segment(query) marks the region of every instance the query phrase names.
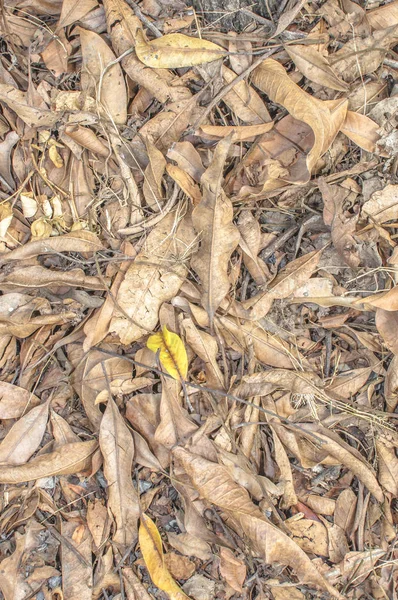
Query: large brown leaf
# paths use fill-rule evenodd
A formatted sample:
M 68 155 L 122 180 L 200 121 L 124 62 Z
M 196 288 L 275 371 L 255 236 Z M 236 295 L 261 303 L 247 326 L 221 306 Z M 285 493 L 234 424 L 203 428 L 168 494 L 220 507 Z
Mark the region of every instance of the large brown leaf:
M 48 417 L 49 404 L 48 402 L 32 409 L 15 423 L 6 436 L 2 441 L 0 445 L 0 462 L 9 466 L 14 465 L 21 465 L 27 462 L 40 445 L 46 428 Z
M 4 382 L 0 382 L 0 419 L 10 419 L 19 418 L 24 412 L 40 403 L 39 398 L 27 390 L 3 381 Z
M 273 59 L 267 59 L 253 71 L 252 80 L 255 85 L 269 96 L 271 100 L 285 107 L 294 118 L 307 124 L 314 133 L 314 143 L 306 159 L 308 174 L 308 179 L 317 161 L 328 149 L 340 129 L 345 117 L 347 109 L 347 102 L 342 101 L 338 106 L 338 112 L 332 111 L 327 105 L 305 92 L 296 84 L 290 78 L 283 67 Z
M 108 508 L 115 520 L 116 526 L 113 536 L 114 542 L 126 548 L 137 540 L 137 523 L 140 512 L 138 494 L 132 482 L 132 470 L 134 451 L 133 439 L 114 401 L 110 397 L 101 424 L 99 438 L 100 446 L 104 461 L 104 474 L 108 484 Z
M 233 209 L 231 201 L 227 198 L 221 187 L 223 174 L 223 169 L 231 143 L 231 137 L 227 137 L 218 143 L 211 165 L 202 176 L 203 198 L 199 205 L 193 211 L 192 220 L 197 233 L 201 235 L 201 245 L 197 254 L 192 258 L 191 265 L 200 278 L 202 287 L 202 304 L 208 313 L 211 327 L 213 323 L 215 313 L 221 302 L 229 291 L 228 268 L 230 258 L 239 241 L 239 231 L 232 221 L 233 217 Z
M 196 236 L 189 215 L 181 219 L 177 213 L 173 212 L 168 215 L 152 230 L 136 260 L 128 269 L 117 293 L 115 312 L 110 325 L 110 330 L 118 334 L 123 344 L 127 344 L 139 339 L 144 335 L 153 331 L 157 325 L 159 309 L 163 302 L 168 301 L 176 295 L 187 273 L 186 264 Z
M 228 514 L 235 523 L 242 529 L 253 544 L 256 550 L 268 564 L 279 563 L 289 566 L 295 571 L 300 580 L 327 591 L 335 597 L 340 598 L 338 592 L 325 580 L 298 545 L 276 527 L 267 521 L 258 507 L 251 502 L 248 492 L 243 488 L 233 481 L 226 468 L 187 451 L 182 448 L 176 448 L 173 452 L 174 457 L 184 468 L 194 486 L 203 498 L 217 506 Z
M 20 260 L 32 258 L 36 256 L 61 252 L 95 252 L 103 249 L 103 244 L 95 234 L 89 231 L 82 230 L 50 238 L 31 241 L 7 253 L 0 254 L 0 262 L 6 262 L 16 260 Z
M 92 458 L 94 453 L 97 449 L 99 444 L 93 439 L 92 441 L 73 443 L 65 445 L 53 452 L 36 457 L 26 464 L 13 467 L 0 467 L 0 483 L 21 483 L 47 477 L 61 475 L 75 474 L 86 471 L 91 468 Z

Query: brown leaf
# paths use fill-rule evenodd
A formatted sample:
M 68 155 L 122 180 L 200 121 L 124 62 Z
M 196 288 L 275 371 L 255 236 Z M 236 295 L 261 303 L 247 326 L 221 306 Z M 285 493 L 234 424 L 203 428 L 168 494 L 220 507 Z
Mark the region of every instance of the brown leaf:
M 65 445 L 53 452 L 36 457 L 26 464 L 14 467 L 0 467 L 0 483 L 21 483 L 51 476 L 60 475 L 76 474 L 90 469 L 93 455 L 99 446 L 96 441 L 91 441 L 74 443 Z
M 393 444 L 380 437 L 376 441 L 376 447 L 378 458 L 378 478 L 381 485 L 387 492 L 391 493 L 393 497 L 398 497 L 398 458 Z
M 294 118 L 309 125 L 314 135 L 314 143 L 306 159 L 308 174 L 308 179 L 317 161 L 327 150 L 340 129 L 346 115 L 347 103 L 343 101 L 338 105 L 338 112 L 335 116 L 328 106 L 305 92 L 291 80 L 282 66 L 272 59 L 267 59 L 253 71 L 252 80 L 255 85 L 269 96 L 271 100 L 284 106 Z
M 36 108 L 30 104 L 27 92 L 23 92 L 10 85 L 0 83 L 0 101 L 4 102 L 8 107 L 15 111 L 18 116 L 30 127 L 53 127 L 59 118 L 58 114 L 46 109 Z
M 246 567 L 243 562 L 235 557 L 231 550 L 224 548 L 220 548 L 220 565 L 219 567 L 221 575 L 232 588 L 234 590 L 239 593 L 243 592 L 242 586 L 246 577 Z
M 384 58 L 386 50 L 395 45 L 398 40 L 398 25 L 394 25 L 385 29 L 375 31 L 372 36 L 368 36 L 362 39 L 357 37 L 349 41 L 339 50 L 334 54 L 330 61 L 332 66 L 344 81 L 348 82 L 352 82 L 359 77 L 363 77 L 377 70 Z
M 306 552 L 327 557 L 329 556 L 328 545 L 328 535 L 326 527 L 322 523 L 312 520 L 307 519 L 293 520 L 294 519 L 285 521 L 285 523 L 292 535 L 293 540 Z
M 221 186 L 224 165 L 231 143 L 230 137 L 219 142 L 215 151 L 212 163 L 203 175 L 201 179 L 203 191 L 203 199 L 193 212 L 192 221 L 197 233 L 201 235 L 201 245 L 198 253 L 194 255 L 191 261 L 192 267 L 200 277 L 202 288 L 202 304 L 208 313 L 212 328 L 215 313 L 221 302 L 229 291 L 228 268 L 229 260 L 239 241 L 239 231 L 233 223 L 233 209 L 231 201 L 225 195 Z
M 164 202 L 162 190 L 162 179 L 166 166 L 166 161 L 161 152 L 156 147 L 154 144 L 147 140 L 147 148 L 149 163 L 144 173 L 143 193 L 148 206 L 157 212 L 160 211 Z
M 40 402 L 39 398 L 27 390 L 3 381 L 0 384 L 0 419 L 13 419 L 18 418 L 28 410 L 33 407 L 37 406 Z
M 268 286 L 267 290 L 256 295 L 242 303 L 243 307 L 249 311 L 250 318 L 257 320 L 263 318 L 267 313 L 271 307 L 273 300 L 286 298 L 295 292 L 294 291 L 305 283 L 317 269 L 323 250 L 323 249 L 310 252 L 292 261 L 283 269 L 278 274 Z
M 347 84 L 338 77 L 330 65 L 328 59 L 323 56 L 314 46 L 308 45 L 286 45 L 285 49 L 288 54 L 302 74 L 310 80 L 320 85 L 328 87 L 335 90 L 346 92 L 348 88 Z
M 398 23 L 398 0 L 393 1 L 374 9 L 366 12 L 366 17 L 373 30 L 377 30 L 382 29 L 389 27 Z
M 194 242 L 195 235 L 189 215 L 179 221 L 177 227 L 173 228 L 177 215 L 173 212 L 166 216 L 149 234 L 143 248 L 137 256 L 136 261 L 130 265 L 119 288 L 115 311 L 110 326 L 110 330 L 118 334 L 122 343 L 127 344 L 139 339 L 144 335 L 154 330 L 158 321 L 158 313 L 162 303 L 171 299 L 176 295 L 187 273 L 186 265 L 190 248 Z
M 115 520 L 116 525 L 113 535 L 114 542 L 120 545 L 125 549 L 136 541 L 138 536 L 137 523 L 140 511 L 138 495 L 132 481 L 132 470 L 134 450 L 133 439 L 114 401 L 110 398 L 100 426 L 99 442 L 104 461 L 104 474 L 108 484 L 108 508 Z
M 386 310 L 377 307 L 376 312 L 376 326 L 387 348 L 396 355 L 398 354 L 398 339 L 396 333 L 398 325 L 398 311 Z
M 381 139 L 378 131 L 380 126 L 365 115 L 347 110 L 346 118 L 341 128 L 341 132 L 345 134 L 350 139 L 359 147 L 369 152 L 376 152 L 377 148 L 377 142 Z
M 206 460 L 181 448 L 176 448 L 173 452 L 174 456 L 183 466 L 191 481 L 203 498 L 211 502 L 230 515 L 232 520 L 238 524 L 252 542 L 255 548 L 268 563 L 278 562 L 289 566 L 294 570 L 302 582 L 306 582 L 326 590 L 335 597 L 340 597 L 337 591 L 331 586 L 326 581 L 316 569 L 304 552 L 298 547 L 296 543 L 274 526 L 266 521 L 258 507 L 251 502 L 248 493 L 231 479 L 226 469 L 221 466 Z
M 119 63 L 115 61 L 116 57 L 104 40 L 97 33 L 79 27 L 78 32 L 80 36 L 82 56 L 82 71 L 81 86 L 84 93 L 95 98 L 101 115 L 117 124 L 124 124 L 127 119 L 127 92 L 122 70 Z
M 398 219 L 398 185 L 390 184 L 381 190 L 375 191 L 367 201 L 363 204 L 362 209 L 363 214 L 369 217 L 371 221 L 378 224 L 382 224 L 388 221 Z
M 210 560 L 212 555 L 210 545 L 199 538 L 188 533 L 177 534 L 172 532 L 168 532 L 167 537 L 170 545 L 179 552 L 184 555 L 196 557 L 204 561 Z
M 199 188 L 194 181 L 191 176 L 176 165 L 170 164 L 166 164 L 166 171 L 170 176 L 179 186 L 182 190 L 192 201 L 194 206 L 198 205 L 201 199 L 201 194 Z
M 197 425 L 187 417 L 186 410 L 182 408 L 179 398 L 182 384 L 178 381 L 164 378 L 162 385 L 162 392 L 160 404 L 160 422 L 156 429 L 154 438 L 156 442 L 170 449 L 177 444 L 185 443 L 197 429 Z
M 69 271 L 56 271 L 39 265 L 22 267 L 18 264 L 12 271 L 0 275 L 0 283 L 3 290 L 20 290 L 26 288 L 45 288 L 51 286 L 57 286 L 80 287 L 86 289 L 97 290 L 101 290 L 105 289 L 104 281 L 95 276 L 86 275 L 82 269 L 72 269 Z
M 61 252 L 79 252 L 83 253 L 90 252 L 96 252 L 104 248 L 98 237 L 90 231 L 81 230 L 46 239 L 42 239 L 35 241 L 31 241 L 22 246 L 15 249 L 10 252 L 1 254 L 0 258 L 3 263 L 14 260 L 20 260 L 32 258 L 37 256 Z
M 272 122 L 262 124 L 243 126 L 224 126 L 202 125 L 195 134 L 205 139 L 214 140 L 218 140 L 226 137 L 232 133 L 232 142 L 247 141 L 253 140 L 257 136 L 262 134 L 272 129 L 274 123 Z
M 356 369 L 347 373 L 344 373 L 334 378 L 331 384 L 326 389 L 339 397 L 348 399 L 355 395 L 366 383 L 372 371 L 372 367 L 366 367 L 364 368 Z
M 58 28 L 62 28 L 72 24 L 79 20 L 98 5 L 97 0 L 63 0 L 62 4 L 62 8 L 58 24 Z
M 243 122 L 251 124 L 260 124 L 270 122 L 271 118 L 264 102 L 258 94 L 245 80 L 241 80 L 223 97 L 223 101 Z M 223 65 L 222 70 L 222 76 L 227 85 L 237 77 L 235 73 Z
M 49 406 L 48 402 L 43 404 L 32 409 L 15 423 L 0 444 L 0 462 L 8 466 L 15 465 L 24 465 L 38 448 L 42 440 L 47 425 Z
M 180 168 L 194 179 L 198 184 L 201 180 L 201 178 L 205 171 L 200 155 L 193 145 L 189 142 L 175 142 L 168 150 L 167 157 L 175 161 Z
M 92 568 L 91 564 L 92 558 L 90 533 L 87 526 L 71 521 L 67 522 L 63 522 L 61 527 L 62 543 L 62 589 L 65 600 L 74 598 L 78 598 L 82 600 L 92 600 Z
M 224 389 L 224 377 L 217 363 L 218 347 L 216 340 L 210 335 L 196 327 L 192 319 L 186 318 L 182 321 L 181 325 L 185 334 L 185 338 L 187 342 L 198 356 L 202 359 L 206 373 L 207 385 L 212 388 L 219 389 Z
M 170 68 L 172 69 L 197 65 L 216 60 L 225 56 L 226 52 L 223 48 L 213 43 L 201 38 L 195 38 L 178 33 L 166 35 L 148 42 L 146 41 L 141 29 L 136 31 L 136 40 L 135 49 L 138 57 L 146 66 L 159 69 Z

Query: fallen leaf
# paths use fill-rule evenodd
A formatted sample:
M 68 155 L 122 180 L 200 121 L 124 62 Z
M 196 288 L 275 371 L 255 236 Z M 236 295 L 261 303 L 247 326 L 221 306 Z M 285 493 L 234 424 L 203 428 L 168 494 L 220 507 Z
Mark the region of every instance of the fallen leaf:
M 92 558 L 90 533 L 88 527 L 72 521 L 67 522 L 62 522 L 61 529 L 62 541 L 61 545 L 62 551 L 62 589 L 64 598 L 78 598 L 82 600 L 92 600 Z
M 218 347 L 216 340 L 212 336 L 196 327 L 192 319 L 186 318 L 180 323 L 185 334 L 185 338 L 188 344 L 203 361 L 207 380 L 207 385 L 212 388 L 219 389 L 224 389 L 224 377 L 217 363 Z
M 102 38 L 97 33 L 79 27 L 77 31 L 80 35 L 82 56 L 82 75 L 81 79 L 82 91 L 96 99 L 101 115 L 117 124 L 124 124 L 127 119 L 127 92 L 122 70 L 113 52 Z
M 38 405 L 40 402 L 39 398 L 27 390 L 15 385 L 13 385 L 4 381 L 0 381 L 0 419 L 15 419 L 20 417 L 28 410 Z
M 10 252 L 1 254 L 0 259 L 3 263 L 8 261 L 28 259 L 36 256 L 61 252 L 79 252 L 83 253 L 90 252 L 95 252 L 103 249 L 103 245 L 95 234 L 89 231 L 81 230 L 58 236 L 42 240 L 32 241 Z
M 141 515 L 141 522 L 139 530 L 139 542 L 141 551 L 147 568 L 154 585 L 166 593 L 171 600 L 185 600 L 188 598 L 177 584 L 172 577 L 165 564 L 163 553 L 161 537 L 155 524 L 146 514 Z
M 186 380 L 188 369 L 188 357 L 183 343 L 180 337 L 173 332 L 168 331 L 165 325 L 160 332 L 149 337 L 147 343 L 147 347 L 151 350 L 156 353 L 159 351 L 159 358 L 160 362 L 165 369 L 174 379 L 181 380 Z
M 211 549 L 208 543 L 193 535 L 186 533 L 177 534 L 172 532 L 167 532 L 168 543 L 175 549 L 182 554 L 199 558 L 201 560 L 205 561 L 210 560 L 211 556 L 212 556 Z
M 345 134 L 350 139 L 359 147 L 369 152 L 376 152 L 377 148 L 377 143 L 380 139 L 379 131 L 379 125 L 365 115 L 356 112 L 348 111 L 347 112 L 346 118 L 341 128 L 341 132 Z
M 0 445 L 0 462 L 8 466 L 15 465 L 24 465 L 38 448 L 42 440 L 47 425 L 49 405 L 48 401 L 46 403 L 31 409 L 28 413 L 21 417 L 13 426 L 2 441 Z
M 60 475 L 76 474 L 90 469 L 93 455 L 98 447 L 96 440 L 91 441 L 74 443 L 65 445 L 53 452 L 36 457 L 26 464 L 13 467 L 0 466 L 0 483 L 21 483 L 51 476 Z
M 238 593 L 244 592 L 242 586 L 246 577 L 246 566 L 242 561 L 236 558 L 232 551 L 226 548 L 220 548 L 220 573 L 229 585 Z
M 108 508 L 115 520 L 116 525 L 113 534 L 113 540 L 123 548 L 122 552 L 137 540 L 137 523 L 140 511 L 138 495 L 132 481 L 132 470 L 134 450 L 133 439 L 113 399 L 109 398 L 106 410 L 101 422 L 99 438 L 100 447 L 104 462 L 104 475 L 108 484 Z
M 145 170 L 144 175 L 143 193 L 147 204 L 149 207 L 156 211 L 160 211 L 164 202 L 162 190 L 162 179 L 166 166 L 166 161 L 162 153 L 158 150 L 154 144 L 147 140 L 146 144 L 148 153 L 149 163 Z
M 264 102 L 259 95 L 244 79 L 235 84 L 231 90 L 225 94 L 223 101 L 243 122 L 251 124 L 259 124 L 271 122 L 271 118 Z M 223 65 L 222 70 L 222 76 L 227 84 L 231 83 L 236 77 L 235 73 Z
M 286 45 L 285 49 L 288 54 L 302 74 L 310 80 L 320 85 L 328 87 L 335 90 L 346 92 L 348 88 L 347 84 L 339 78 L 330 65 L 328 59 L 319 52 L 314 46 L 308 45 Z
M 59 118 L 58 114 L 46 109 L 34 108 L 36 107 L 30 105 L 27 92 L 23 92 L 10 85 L 0 83 L 0 100 L 16 112 L 19 117 L 30 127 L 53 127 Z
M 203 199 L 193 212 L 192 221 L 197 233 L 201 235 L 201 245 L 199 250 L 192 258 L 191 265 L 200 278 L 202 286 L 202 303 L 208 314 L 212 328 L 215 313 L 221 302 L 229 291 L 230 285 L 228 278 L 228 262 L 239 241 L 239 231 L 232 222 L 233 212 L 232 204 L 223 191 L 221 185 L 223 167 L 231 144 L 231 137 L 221 140 L 218 144 L 211 164 L 202 177 Z
M 273 525 L 266 521 L 259 508 L 252 503 L 246 490 L 241 487 L 233 481 L 225 468 L 209 461 L 182 448 L 176 448 L 173 452 L 174 456 L 183 466 L 191 481 L 203 498 L 211 502 L 230 515 L 232 522 L 236 522 L 253 544 L 255 548 L 266 561 L 271 564 L 275 562 L 287 565 L 294 569 L 301 582 L 306 582 L 328 591 L 335 597 L 341 597 L 338 593 L 323 577 L 316 569 L 304 552 L 299 548 L 295 542 Z
M 338 104 L 338 111 L 336 115 L 325 104 L 306 93 L 290 79 L 283 67 L 273 59 L 267 59 L 253 71 L 252 80 L 255 85 L 269 96 L 272 101 L 284 106 L 294 118 L 309 125 L 314 135 L 314 143 L 306 159 L 306 164 L 308 172 L 308 179 L 317 161 L 328 149 L 341 127 L 346 115 L 347 103 L 343 101 Z
M 398 23 L 398 4 L 397 0 L 393 1 L 389 3 L 366 12 L 366 17 L 373 30 L 378 30 L 382 29 L 387 28 Z
M 256 125 L 238 126 L 222 126 L 202 125 L 195 134 L 205 139 L 216 140 L 223 139 L 232 133 L 232 142 L 247 141 L 272 129 L 274 122 L 265 123 Z
M 398 354 L 398 340 L 396 334 L 398 323 L 398 311 L 389 310 L 385 310 L 382 308 L 377 308 L 376 313 L 376 327 L 389 351 L 393 352 L 394 354 Z
M 180 33 L 169 34 L 151 41 L 147 42 L 141 30 L 137 30 L 137 40 L 135 45 L 135 49 L 138 59 L 148 67 L 161 69 L 189 67 L 216 60 L 226 55 L 226 51 L 221 47 L 204 39 L 190 37 Z
M 394 497 L 398 497 L 398 459 L 394 445 L 380 437 L 376 441 L 376 447 L 378 459 L 378 475 L 381 486 Z
M 398 185 L 389 184 L 381 190 L 374 192 L 369 199 L 363 204 L 362 209 L 363 214 L 369 217 L 371 221 L 378 224 L 382 224 L 391 220 L 398 220 Z
M 78 2 L 75 0 L 63 0 L 62 4 L 62 8 L 58 24 L 58 28 L 65 27 L 72 24 L 81 19 L 90 11 L 98 5 L 97 0 L 79 0 Z
M 321 523 L 313 520 L 305 519 L 298 520 L 288 520 L 284 522 L 292 535 L 293 540 L 306 552 L 327 557 L 329 556 L 328 545 L 328 533 L 326 527 Z

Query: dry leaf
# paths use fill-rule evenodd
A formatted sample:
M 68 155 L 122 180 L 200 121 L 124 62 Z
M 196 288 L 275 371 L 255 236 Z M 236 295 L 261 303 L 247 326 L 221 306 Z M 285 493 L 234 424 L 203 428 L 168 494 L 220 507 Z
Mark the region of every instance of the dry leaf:
M 108 508 L 115 520 L 116 526 L 113 535 L 113 541 L 123 547 L 123 551 L 137 540 L 137 522 L 140 512 L 138 494 L 132 483 L 132 470 L 134 450 L 133 439 L 113 399 L 109 398 L 106 410 L 101 422 L 99 440 L 101 451 L 104 461 L 104 475 L 108 484 Z
M 394 445 L 381 437 L 376 440 L 376 447 L 378 458 L 378 473 L 380 484 L 387 492 L 391 493 L 394 497 L 398 497 L 398 459 Z
M 53 452 L 36 457 L 26 464 L 13 467 L 0 466 L 0 483 L 21 483 L 38 479 L 45 477 L 60 475 L 76 474 L 90 469 L 93 455 L 99 446 L 96 441 L 91 441 L 74 443 L 65 445 Z
M 32 409 L 15 423 L 0 444 L 0 462 L 8 466 L 15 465 L 24 465 L 38 448 L 42 440 L 47 425 L 49 405 L 48 402 Z
M 306 582 L 326 590 L 335 597 L 340 598 L 338 593 L 323 577 L 316 569 L 304 552 L 298 547 L 296 543 L 274 526 L 266 521 L 258 507 L 252 503 L 247 492 L 232 480 L 225 467 L 210 462 L 197 455 L 190 453 L 182 448 L 176 448 L 173 452 L 174 456 L 183 466 L 190 479 L 202 497 L 211 502 L 229 514 L 232 522 L 236 522 L 253 544 L 257 552 L 270 564 L 276 562 L 288 565 L 295 571 L 301 582 Z
M 178 215 L 173 212 L 168 215 L 152 230 L 136 260 L 128 269 L 118 292 L 116 309 L 110 325 L 110 330 L 118 334 L 123 344 L 128 344 L 155 329 L 158 321 L 158 311 L 163 302 L 168 301 L 176 295 L 187 273 L 186 263 L 189 257 L 189 251 L 194 242 L 195 236 L 191 221 L 188 215 L 178 222 Z M 176 219 L 178 224 L 173 231 L 172 227 Z
M 243 122 L 253 124 L 260 124 L 270 122 L 271 118 L 264 102 L 259 95 L 245 80 L 240 80 L 223 98 L 224 102 Z M 223 65 L 222 70 L 222 76 L 227 84 L 231 83 L 236 77 L 235 73 Z
M 116 57 L 104 40 L 96 33 L 79 27 L 78 32 L 80 36 L 82 52 L 82 89 L 86 94 L 95 98 L 101 115 L 117 124 L 124 124 L 127 119 L 127 92 L 122 70 L 119 63 L 115 61 Z
M 306 78 L 320 85 L 328 87 L 335 90 L 346 92 L 348 88 L 347 84 L 338 77 L 330 65 L 328 59 L 323 56 L 314 46 L 308 45 L 286 45 L 285 50 L 294 62 L 296 66 Z
M 36 256 L 61 252 L 79 252 L 83 253 L 90 252 L 95 252 L 103 249 L 103 246 L 98 237 L 92 232 L 82 230 L 43 240 L 32 241 L 10 252 L 1 254 L 0 259 L 3 263 L 14 260 L 20 260 L 32 258 Z
M 209 316 L 211 328 L 217 309 L 229 290 L 228 269 L 229 260 L 239 241 L 239 231 L 233 223 L 233 209 L 231 201 L 227 198 L 221 187 L 223 170 L 232 139 L 228 137 L 218 143 L 212 163 L 202 176 L 201 180 L 203 191 L 203 198 L 199 205 L 193 210 L 192 220 L 197 233 L 201 235 L 201 245 L 199 251 L 192 258 L 191 265 L 200 278 L 202 286 L 202 303 Z
M 216 340 L 212 336 L 196 327 L 192 319 L 186 318 L 182 321 L 181 325 L 185 334 L 185 339 L 189 345 L 199 357 L 203 360 L 206 373 L 207 385 L 212 388 L 219 389 L 224 389 L 224 377 L 217 363 L 218 347 Z
M 63 0 L 62 4 L 62 8 L 58 24 L 58 28 L 65 27 L 72 24 L 81 19 L 90 11 L 98 5 L 97 0 L 79 0 L 78 2 L 75 0 Z
M 62 540 L 62 584 L 63 598 L 78 598 L 82 600 L 92 600 L 92 566 L 91 539 L 88 527 L 72 521 L 67 522 L 62 522 L 61 530 Z
M 314 135 L 314 143 L 306 159 L 308 174 L 308 179 L 317 161 L 328 149 L 341 127 L 346 115 L 347 103 L 343 101 L 337 104 L 338 112 L 334 115 L 328 106 L 306 93 L 290 79 L 283 67 L 273 59 L 266 59 L 260 66 L 255 69 L 252 75 L 252 80 L 255 85 L 269 96 L 271 100 L 284 106 L 294 118 L 309 125 Z
M 141 551 L 147 568 L 154 585 L 166 593 L 171 600 L 185 600 L 188 598 L 177 584 L 172 577 L 165 564 L 164 560 L 161 537 L 155 524 L 146 514 L 141 515 L 141 522 L 139 530 L 139 542 Z
M 329 556 L 328 545 L 328 531 L 322 523 L 312 520 L 307 519 L 293 520 L 294 519 L 285 521 L 285 523 L 292 535 L 293 540 L 306 552 L 327 557 Z
M 243 126 L 222 126 L 202 125 L 195 134 L 203 138 L 203 139 L 218 140 L 226 137 L 232 133 L 232 142 L 235 142 L 251 140 L 257 136 L 271 130 L 274 124 L 273 122 L 263 124 Z
M 150 42 L 146 41 L 141 30 L 137 30 L 137 39 L 135 49 L 137 56 L 142 63 L 149 67 L 161 69 L 189 67 L 216 60 L 226 55 L 226 51 L 218 45 L 201 38 L 193 38 L 180 33 L 166 35 L 160 38 L 155 39 Z
M 0 384 L 0 419 L 13 419 L 18 418 L 27 411 L 39 404 L 40 402 L 39 398 L 27 390 L 3 381 Z
M 232 588 L 234 590 L 239 593 L 243 592 L 242 586 L 246 577 L 246 567 L 243 562 L 235 557 L 231 550 L 224 548 L 220 548 L 220 565 L 219 567 L 221 575 Z
M 0 83 L 0 100 L 16 112 L 19 117 L 30 127 L 53 127 L 59 118 L 58 114 L 46 109 L 34 108 L 36 107 L 30 105 L 28 94 L 17 89 L 10 85 Z
M 362 210 L 363 214 L 369 217 L 371 221 L 378 224 L 382 224 L 388 221 L 398 219 L 398 185 L 390 184 L 380 190 L 374 192 L 369 199 L 363 205 Z
M 377 147 L 377 143 L 380 139 L 379 131 L 379 125 L 365 115 L 347 110 L 346 118 L 341 128 L 341 132 L 343 133 L 357 145 L 361 148 L 369 152 L 376 152 Z
M 146 144 L 147 148 L 149 163 L 145 171 L 144 176 L 143 192 L 147 205 L 155 211 L 160 211 L 164 202 L 162 191 L 162 179 L 166 166 L 166 161 L 162 153 L 158 150 L 154 144 L 147 140 Z

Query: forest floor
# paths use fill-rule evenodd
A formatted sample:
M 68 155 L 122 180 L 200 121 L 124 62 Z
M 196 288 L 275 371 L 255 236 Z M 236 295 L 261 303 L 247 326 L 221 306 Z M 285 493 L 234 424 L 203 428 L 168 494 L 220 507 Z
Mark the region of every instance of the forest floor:
M 225 30 L 222 14 L 206 14 L 178 0 L 5 0 L 1 1 L 0 109 L 0 597 L 6 600 L 302 600 L 338 598 L 384 600 L 397 598 L 398 396 L 398 87 L 397 83 L 398 1 L 289 0 L 260 17 L 254 4 L 243 10 L 248 22 L 240 31 Z

